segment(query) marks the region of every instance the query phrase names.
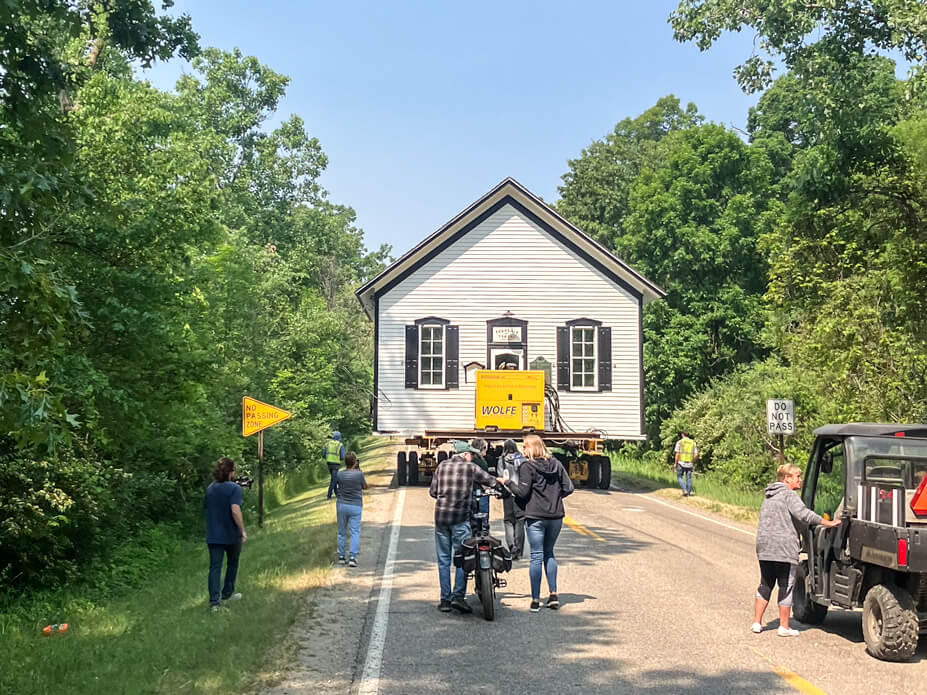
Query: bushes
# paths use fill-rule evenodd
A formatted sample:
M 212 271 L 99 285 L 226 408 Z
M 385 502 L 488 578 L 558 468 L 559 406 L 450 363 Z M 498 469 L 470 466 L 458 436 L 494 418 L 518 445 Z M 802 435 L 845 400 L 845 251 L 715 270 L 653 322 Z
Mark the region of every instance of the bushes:
M 807 371 L 785 366 L 773 359 L 749 365 L 722 379 L 716 380 L 708 388 L 689 398 L 661 427 L 661 457 L 671 462 L 674 444 L 681 430 L 686 429 L 696 441 L 699 448 L 698 470 L 712 470 L 729 484 L 744 490 L 760 489 L 774 478 L 776 464 L 775 450 L 778 445 L 775 436 L 766 432 L 765 400 L 769 398 L 791 398 L 795 401 L 796 436 L 786 438 L 786 458 L 802 466 L 813 438 L 812 430 L 828 418 L 828 406 L 815 388 L 815 383 Z

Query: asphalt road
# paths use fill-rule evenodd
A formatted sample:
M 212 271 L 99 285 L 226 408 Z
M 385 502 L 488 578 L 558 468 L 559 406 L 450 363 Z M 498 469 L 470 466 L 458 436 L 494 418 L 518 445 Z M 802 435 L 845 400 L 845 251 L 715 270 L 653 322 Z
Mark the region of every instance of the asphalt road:
M 791 693 L 927 693 L 927 644 L 923 641 L 913 662 L 896 664 L 877 661 L 865 654 L 859 613 L 832 610 L 821 627 L 806 627 L 792 620 L 802 633 L 794 638 L 777 637 L 775 605 L 766 610 L 767 629 L 758 636 L 750 632 L 753 597 L 758 578 L 751 527 L 710 515 L 682 503 L 641 493 L 579 490 L 566 501 L 568 519 L 557 545 L 561 610 L 530 614 L 527 560 L 516 563 L 499 595 L 495 622 L 483 621 L 478 599 L 470 593 L 473 615 L 439 613 L 431 500 L 424 486 L 383 492 L 393 496 L 391 517 L 401 522 L 397 531 L 384 527 L 374 585 L 358 647 L 352 688 L 353 692 L 404 695 L 414 693 L 678 693 Z M 502 537 L 500 505 L 493 501 L 493 534 Z

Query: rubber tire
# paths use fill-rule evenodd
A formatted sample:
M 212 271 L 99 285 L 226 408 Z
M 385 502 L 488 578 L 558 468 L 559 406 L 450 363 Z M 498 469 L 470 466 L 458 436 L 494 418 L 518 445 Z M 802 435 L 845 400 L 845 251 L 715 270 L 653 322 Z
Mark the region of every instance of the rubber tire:
M 448 452 L 443 450 L 437 452 L 437 464 L 439 464 L 448 458 Z
M 401 451 L 397 453 L 397 486 L 403 486 L 407 485 L 407 477 L 408 473 L 407 462 L 407 455 L 405 451 Z
M 418 457 L 418 452 L 414 451 L 409 453 L 408 468 L 408 485 L 419 485 L 419 480 Z
M 495 597 L 493 577 L 493 573 L 491 568 L 485 569 L 478 569 L 479 577 L 479 593 L 484 619 L 488 621 L 494 620 L 495 614 Z
M 610 488 L 612 472 L 611 467 L 611 459 L 606 455 L 599 455 L 599 472 L 598 489 L 607 490 Z
M 588 476 L 585 482 L 585 486 L 589 488 L 597 488 L 599 477 L 599 466 L 598 457 L 594 455 L 585 455 L 581 458 L 587 463 L 587 468 Z
M 828 606 L 816 603 L 809 598 L 806 590 L 807 562 L 801 562 L 797 567 L 793 590 L 793 616 L 800 622 L 807 625 L 820 625 L 824 620 L 828 611 Z
M 874 586 L 867 592 L 863 605 L 862 629 L 868 652 L 876 658 L 887 661 L 905 661 L 911 659 L 916 652 L 918 640 L 918 617 L 913 600 L 909 592 L 897 586 L 879 584 Z

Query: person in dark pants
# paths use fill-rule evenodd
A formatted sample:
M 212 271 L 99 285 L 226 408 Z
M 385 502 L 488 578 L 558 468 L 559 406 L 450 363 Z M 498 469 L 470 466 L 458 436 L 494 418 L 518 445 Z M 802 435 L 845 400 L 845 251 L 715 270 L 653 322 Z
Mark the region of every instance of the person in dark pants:
M 503 508 L 506 545 L 514 561 L 520 559 L 523 553 L 525 540 L 525 521 L 524 508 L 525 500 L 518 499 L 513 495 L 508 495 L 502 500 Z M 504 442 L 501 469 L 502 477 L 517 484 L 519 480 L 518 470 L 525 459 L 518 450 L 514 440 L 509 439 Z
M 754 603 L 754 621 L 751 627 L 752 632 L 759 633 L 763 631 L 762 618 L 772 594 L 772 587 L 778 583 L 778 601 L 779 624 L 777 635 L 785 637 L 797 636 L 800 631 L 790 628 L 789 621 L 793 600 L 792 596 L 799 558 L 800 544 L 798 528 L 819 525 L 830 527 L 840 525 L 841 520 L 827 520 L 805 506 L 796 491 L 802 488 L 802 470 L 793 464 L 781 464 L 777 470 L 777 481 L 767 486 L 759 515 L 756 539 L 756 552 L 760 568 L 761 580 L 756 592 Z
M 342 438 L 339 431 L 333 431 L 331 438 L 327 442 L 323 450 L 323 457 L 327 464 L 330 474 L 330 483 L 327 495 L 327 499 L 331 499 L 335 493 L 337 483 L 336 476 L 338 471 L 345 459 L 345 448 L 342 442 Z
M 235 592 L 235 587 L 242 544 L 247 541 L 247 534 L 244 527 L 241 506 L 243 497 L 242 488 L 234 482 L 236 475 L 234 460 L 224 457 L 219 459 L 213 473 L 214 481 L 207 487 L 203 504 L 206 526 L 206 538 L 210 559 L 208 579 L 209 602 L 212 611 L 218 611 L 222 601 L 232 601 L 241 599 L 241 593 Z M 223 558 L 226 558 L 226 571 L 224 584 L 220 587 Z
M 481 513 L 485 515 L 480 522 L 478 530 L 481 535 L 489 535 L 489 497 L 483 490 L 483 486 L 475 482 L 473 492 L 473 513 Z M 479 438 L 475 438 L 470 441 L 470 446 L 474 453 L 472 453 L 472 463 L 478 466 L 485 472 L 489 473 L 489 465 L 486 458 L 486 454 L 488 450 L 488 443 L 483 439 Z
M 519 467 L 519 483 L 514 483 L 501 477 L 497 479 L 519 498 L 525 499 L 526 532 L 531 551 L 529 574 L 532 596 L 530 607 L 531 612 L 538 612 L 540 608 L 540 590 L 542 571 L 546 576 L 550 594 L 546 606 L 552 609 L 558 609 L 560 605 L 557 592 L 557 564 L 553 549 L 562 527 L 562 520 L 565 515 L 563 499 L 574 491 L 574 486 L 562 464 L 552 455 L 538 435 L 529 435 L 524 438 L 523 452 L 528 459 Z

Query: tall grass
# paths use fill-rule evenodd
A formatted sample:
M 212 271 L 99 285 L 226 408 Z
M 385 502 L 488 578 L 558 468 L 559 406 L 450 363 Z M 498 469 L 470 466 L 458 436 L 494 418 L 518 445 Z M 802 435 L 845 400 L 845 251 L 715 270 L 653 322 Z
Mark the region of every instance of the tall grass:
M 178 527 L 153 526 L 114 556 L 110 563 L 78 585 L 52 592 L 35 591 L 14 601 L 8 596 L 0 605 L 0 693 L 22 695 L 46 693 L 227 693 L 244 687 L 260 669 L 269 649 L 279 644 L 298 613 L 298 601 L 308 588 L 325 583 L 334 549 L 334 505 L 326 500 L 327 479 L 307 487 L 309 474 L 268 479 L 265 500 L 270 511 L 261 530 L 250 514 L 245 518 L 250 537 L 242 552 L 238 587 L 245 597 L 217 613 L 209 613 L 206 586 L 208 558 L 205 542 L 184 536 Z M 43 638 L 43 624 L 69 622 L 68 632 Z M 256 498 L 256 488 L 245 497 Z
M 632 484 L 642 485 L 650 489 L 679 489 L 677 479 L 672 466 L 665 466 L 655 462 L 614 454 L 610 455 L 612 464 L 613 476 L 618 480 L 624 480 Z M 760 508 L 763 498 L 762 491 L 745 490 L 729 484 L 716 473 L 710 471 L 705 473 L 696 472 L 693 478 L 693 491 L 695 495 L 706 499 L 755 511 Z

